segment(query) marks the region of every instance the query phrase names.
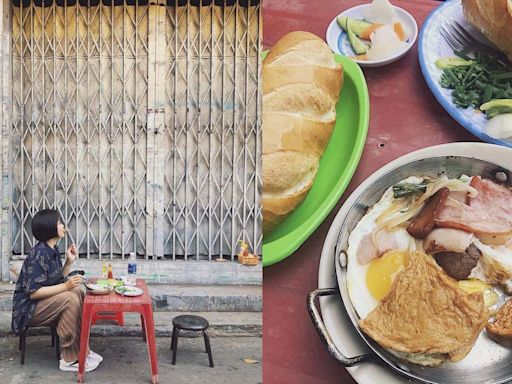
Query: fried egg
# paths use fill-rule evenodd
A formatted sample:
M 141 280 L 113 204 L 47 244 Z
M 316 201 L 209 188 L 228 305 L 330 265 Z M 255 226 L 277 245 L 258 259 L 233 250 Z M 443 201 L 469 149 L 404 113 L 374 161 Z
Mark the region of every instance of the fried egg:
M 408 260 L 407 255 L 409 251 L 417 249 L 417 241 L 402 227 L 398 227 L 390 231 L 383 229 L 379 234 L 379 244 L 385 243 L 393 247 L 384 251 L 383 255 L 366 263 L 359 262 L 358 253 L 364 252 L 369 245 L 367 240 L 378 225 L 376 219 L 390 207 L 394 200 L 392 186 L 386 191 L 378 202 L 372 206 L 357 224 L 349 236 L 347 254 L 347 282 L 348 292 L 352 303 L 360 318 L 364 319 L 378 305 L 379 301 L 388 294 L 394 278 L 407 264 Z M 404 181 L 414 183 L 422 182 L 422 178 L 416 177 L 409 177 Z

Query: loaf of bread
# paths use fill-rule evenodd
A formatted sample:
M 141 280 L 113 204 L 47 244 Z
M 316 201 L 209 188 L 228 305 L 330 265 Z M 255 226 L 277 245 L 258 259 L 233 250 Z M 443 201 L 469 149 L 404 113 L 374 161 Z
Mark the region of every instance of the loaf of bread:
M 478 29 L 501 50 L 508 56 L 509 60 L 512 60 L 512 0 L 462 0 L 463 11 L 466 19 Z
M 263 199 L 262 203 L 263 215 L 263 233 L 267 233 L 280 223 L 304 200 L 314 181 L 318 168 L 320 159 L 327 145 L 334 127 L 336 116 L 335 108 L 343 82 L 343 70 L 341 65 L 335 62 L 333 53 L 325 42 L 314 34 L 297 31 L 286 35 L 270 50 L 263 63 L 263 111 L 262 120 L 263 142 Z

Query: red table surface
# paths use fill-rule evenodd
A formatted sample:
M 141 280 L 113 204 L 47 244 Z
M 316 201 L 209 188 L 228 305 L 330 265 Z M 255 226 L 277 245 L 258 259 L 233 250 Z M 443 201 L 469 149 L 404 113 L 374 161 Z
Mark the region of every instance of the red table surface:
M 360 164 L 347 190 L 331 213 L 311 237 L 292 255 L 280 263 L 264 269 L 263 308 L 264 361 L 263 368 L 264 384 L 292 384 L 355 383 L 347 371 L 329 356 L 311 322 L 306 309 L 306 295 L 318 286 L 318 266 L 323 243 L 335 215 L 349 194 L 374 171 L 394 159 L 417 149 L 437 144 L 460 141 L 479 141 L 454 120 L 449 115 L 434 98 L 427 86 L 422 75 L 418 60 L 416 45 L 404 58 L 386 67 L 363 69 L 368 85 L 370 97 L 370 122 L 368 136 Z M 263 46 L 268 49 L 287 32 L 298 30 L 310 31 L 325 39 L 326 28 L 334 17 L 341 11 L 364 2 L 337 0 L 263 0 Z M 428 14 L 441 2 L 428 0 L 394 0 L 393 4 L 404 8 L 414 16 L 420 29 Z M 379 148 L 380 143 L 385 144 L 384 148 Z

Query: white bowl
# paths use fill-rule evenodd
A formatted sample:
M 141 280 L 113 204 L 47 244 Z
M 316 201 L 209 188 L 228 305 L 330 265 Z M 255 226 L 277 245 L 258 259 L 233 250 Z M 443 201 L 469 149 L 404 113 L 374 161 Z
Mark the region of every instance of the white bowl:
M 347 35 L 337 23 L 338 16 L 347 16 L 354 19 L 364 19 L 363 10 L 370 4 L 364 4 L 347 9 L 335 17 L 329 25 L 326 32 L 326 41 L 334 53 L 340 54 L 346 56 L 356 56 L 350 45 Z M 397 17 L 408 33 L 407 41 L 407 46 L 402 50 L 391 56 L 378 60 L 363 60 L 351 59 L 363 67 L 377 67 L 389 64 L 397 60 L 406 54 L 414 44 L 417 38 L 418 32 L 418 27 L 416 22 L 412 15 L 400 7 L 393 6 L 396 12 Z

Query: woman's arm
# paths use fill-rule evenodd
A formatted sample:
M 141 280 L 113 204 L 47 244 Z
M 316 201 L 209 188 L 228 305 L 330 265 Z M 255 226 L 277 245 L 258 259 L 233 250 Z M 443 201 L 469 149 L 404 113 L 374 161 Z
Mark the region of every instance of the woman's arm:
M 76 275 L 69 278 L 69 280 L 64 283 L 59 284 L 51 286 L 45 286 L 38 289 L 30 294 L 30 300 L 39 300 L 47 298 L 55 295 L 72 289 L 79 286 L 82 282 L 82 276 Z
M 68 275 L 71 269 L 71 267 L 74 262 L 75 261 L 78 254 L 78 250 L 74 244 L 71 244 L 68 248 L 67 252 L 66 253 L 66 258 L 62 271 L 63 275 L 66 276 Z
M 73 262 L 69 262 L 69 259 L 66 259 L 66 260 L 63 267 L 62 272 L 64 277 L 66 277 L 69 273 L 71 269 L 72 263 Z

